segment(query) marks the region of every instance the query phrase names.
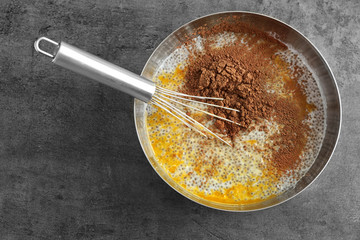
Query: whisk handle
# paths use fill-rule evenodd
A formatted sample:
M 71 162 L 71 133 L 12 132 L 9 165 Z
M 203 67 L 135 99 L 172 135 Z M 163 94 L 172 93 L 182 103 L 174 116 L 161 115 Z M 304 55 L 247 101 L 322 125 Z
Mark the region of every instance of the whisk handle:
M 145 102 L 150 101 L 155 91 L 155 83 L 145 78 L 109 62 L 64 42 L 58 43 L 50 39 L 42 37 L 35 41 L 34 46 L 37 51 L 53 59 L 52 62 L 60 66 L 73 71 L 77 73 L 88 77 L 99 82 L 107 85 L 128 94 L 136 98 Z M 56 46 L 54 54 L 51 54 L 41 49 L 39 45 L 41 41 L 46 41 Z

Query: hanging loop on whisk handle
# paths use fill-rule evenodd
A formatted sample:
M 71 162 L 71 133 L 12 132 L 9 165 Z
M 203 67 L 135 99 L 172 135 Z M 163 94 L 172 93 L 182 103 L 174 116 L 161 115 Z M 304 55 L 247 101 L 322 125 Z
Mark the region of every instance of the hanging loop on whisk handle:
M 145 78 L 109 62 L 64 42 L 58 43 L 50 39 L 42 37 L 35 41 L 34 46 L 37 51 L 49 57 L 53 58 L 52 62 L 60 66 L 85 76 L 119 90 L 145 102 L 149 102 L 155 92 L 155 83 Z M 56 45 L 55 53 L 51 54 L 41 49 L 39 45 L 41 41 L 47 41 L 55 45 Z

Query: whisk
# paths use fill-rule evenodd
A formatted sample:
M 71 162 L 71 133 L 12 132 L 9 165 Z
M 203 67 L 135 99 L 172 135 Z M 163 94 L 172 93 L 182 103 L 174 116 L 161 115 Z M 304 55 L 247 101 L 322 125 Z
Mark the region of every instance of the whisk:
M 202 135 L 206 137 L 213 136 L 230 146 L 231 144 L 180 109 L 179 106 L 201 112 L 216 118 L 236 124 L 239 124 L 231 120 L 214 114 L 193 105 L 194 103 L 207 106 L 216 107 L 238 112 L 239 110 L 218 105 L 195 100 L 193 99 L 208 100 L 216 100 L 220 101 L 225 100 L 222 98 L 190 95 L 166 89 L 158 86 L 152 81 L 102 59 L 96 56 L 75 47 L 62 41 L 59 43 L 43 36 L 35 41 L 34 46 L 36 51 L 45 55 L 53 59 L 52 62 L 60 66 L 85 76 L 114 88 L 130 95 L 146 103 L 158 106 L 190 128 Z M 40 41 L 47 42 L 55 46 L 54 53 L 52 54 L 40 48 Z

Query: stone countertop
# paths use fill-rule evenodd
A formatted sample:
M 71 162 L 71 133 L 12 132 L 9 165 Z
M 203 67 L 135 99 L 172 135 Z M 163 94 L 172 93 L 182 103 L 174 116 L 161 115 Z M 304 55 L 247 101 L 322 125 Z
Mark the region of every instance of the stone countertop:
M 110 0 L 106 1 L 71 0 L 1 0 L 0 5 L 0 169 L 0 239 L 360 239 L 360 148 L 359 144 L 360 124 L 360 31 L 360 1 L 284 1 L 220 1 L 143 1 Z M 133 98 L 50 64 L 48 59 L 39 56 L 34 52 L 33 43 L 38 36 L 45 36 L 68 41 L 138 74 L 152 52 L 165 37 L 181 25 L 197 17 L 225 10 L 243 10 L 266 14 L 279 19 L 295 27 L 312 41 L 326 58 L 336 77 L 341 92 L 343 108 L 343 122 L 340 140 L 332 159 L 323 173 L 308 189 L 295 198 L 279 206 L 258 212 L 244 213 L 229 213 L 203 207 L 179 195 L 160 179 L 146 160 L 138 141 L 133 121 Z

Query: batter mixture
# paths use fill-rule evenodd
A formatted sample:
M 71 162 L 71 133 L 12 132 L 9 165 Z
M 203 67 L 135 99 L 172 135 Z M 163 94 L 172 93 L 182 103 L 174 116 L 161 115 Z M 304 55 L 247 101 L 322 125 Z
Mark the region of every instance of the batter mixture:
M 280 194 L 294 186 L 308 170 L 316 158 L 323 138 L 325 126 L 325 117 L 323 101 L 315 78 L 299 54 L 270 35 L 247 27 L 238 26 L 216 26 L 209 32 L 201 32 L 199 37 L 193 39 L 179 48 L 170 55 L 158 70 L 153 80 L 160 86 L 172 90 L 197 95 L 220 97 L 224 98 L 222 105 L 240 110 L 234 114 L 230 111 L 210 108 L 206 110 L 238 122 L 239 126 L 206 116 L 200 112 L 189 109 L 182 109 L 187 113 L 231 143 L 232 148 L 215 138 L 207 138 L 190 129 L 165 111 L 153 105 L 148 105 L 146 123 L 154 155 L 161 166 L 176 183 L 187 191 L 204 199 L 225 204 L 250 204 L 265 200 Z

